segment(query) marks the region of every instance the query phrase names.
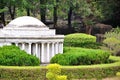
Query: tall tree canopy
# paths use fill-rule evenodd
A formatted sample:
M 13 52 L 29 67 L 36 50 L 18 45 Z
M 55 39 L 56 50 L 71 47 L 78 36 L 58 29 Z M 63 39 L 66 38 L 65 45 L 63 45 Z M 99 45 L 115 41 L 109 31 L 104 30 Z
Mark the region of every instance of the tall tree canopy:
M 4 24 L 5 22 L 5 18 L 4 18 L 7 13 L 7 17 L 9 14 L 12 20 L 13 19 L 18 16 L 22 15 L 35 16 L 41 18 L 41 21 L 45 23 L 46 23 L 46 19 L 50 19 L 53 20 L 54 24 L 54 28 L 55 26 L 56 28 L 58 19 L 66 20 L 67 18 L 68 22 L 69 29 L 70 28 L 72 27 L 71 22 L 73 15 L 78 15 L 82 17 L 83 18 L 87 18 L 88 20 L 97 21 L 103 21 L 112 19 L 117 20 L 115 19 L 119 17 L 115 17 L 118 16 L 119 16 L 120 10 L 120 1 L 118 0 L 0 0 L 0 19 Z M 5 15 L 4 12 L 7 12 Z M 88 19 L 92 17 L 92 19 Z M 39 16 L 37 15 L 40 14 Z M 117 19 L 118 20 L 120 19 Z

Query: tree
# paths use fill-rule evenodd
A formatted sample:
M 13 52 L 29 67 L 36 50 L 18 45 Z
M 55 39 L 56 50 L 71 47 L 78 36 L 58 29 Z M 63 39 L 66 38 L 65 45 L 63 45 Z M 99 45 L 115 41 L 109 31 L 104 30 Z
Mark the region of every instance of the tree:
M 16 14 L 16 10 L 18 10 L 18 9 L 22 11 L 22 9 L 26 9 L 27 15 L 30 16 L 30 10 L 32 7 L 33 6 L 30 0 L 29 1 L 27 0 L 8 0 L 4 1 L 6 2 L 6 7 L 7 7 L 10 14 L 11 19 L 14 19 Z M 36 1 L 37 0 L 35 0 L 35 1 Z
M 69 5 L 68 16 L 68 25 L 70 32 L 71 30 L 72 24 L 71 23 L 72 11 L 73 11 L 72 0 L 69 1 Z
M 44 23 L 46 23 L 46 6 L 47 0 L 40 0 L 40 11 L 41 21 Z
M 32 12 L 34 16 L 35 14 L 34 10 L 38 7 L 38 4 L 39 0 L 33 0 L 35 1 L 31 0 L 22 0 L 22 6 L 19 6 L 26 10 L 27 16 L 29 16 L 31 15 Z
M 30 16 L 30 10 L 31 6 L 34 6 L 30 3 L 33 1 L 29 0 L 30 1 L 26 0 L 22 0 L 22 6 L 19 7 L 22 9 L 26 9 L 27 15 L 28 16 Z
M 9 14 L 10 12 L 11 19 L 14 19 L 15 18 L 16 8 L 16 3 L 19 1 L 13 0 L 8 0 L 6 3 L 8 8 Z
M 6 11 L 5 4 L 4 0 L 0 0 L 0 22 L 4 24 L 5 26 L 5 19 L 4 12 Z
M 62 0 L 61 3 L 61 7 L 65 9 L 63 9 L 64 11 L 62 12 L 66 13 L 67 13 L 67 17 L 68 23 L 69 32 L 71 32 L 72 26 L 71 19 L 72 21 L 72 15 L 75 5 L 78 1 L 76 0 Z M 63 6 L 64 3 L 65 6 Z M 67 12 L 65 12 L 65 11 L 66 11 Z
M 54 10 L 53 15 L 54 19 L 53 17 L 54 21 L 54 29 L 57 25 L 57 14 L 58 4 L 59 0 L 54 0 Z

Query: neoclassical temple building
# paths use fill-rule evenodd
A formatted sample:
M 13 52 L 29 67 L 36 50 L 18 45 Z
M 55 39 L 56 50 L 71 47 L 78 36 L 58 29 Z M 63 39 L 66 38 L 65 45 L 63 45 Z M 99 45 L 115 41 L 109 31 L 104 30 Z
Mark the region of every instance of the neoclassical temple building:
M 42 63 L 49 63 L 50 59 L 56 54 L 61 53 L 63 53 L 63 47 L 64 35 L 56 35 L 56 33 L 54 29 L 50 29 L 44 24 L 39 20 L 35 18 L 26 16 L 22 16 L 24 17 L 19 17 L 11 21 L 6 27 L 2 28 L 0 28 L 0 46 L 7 45 L 11 45 L 13 44 L 20 47 L 21 49 L 26 51 L 29 54 L 34 55 L 38 57 Z

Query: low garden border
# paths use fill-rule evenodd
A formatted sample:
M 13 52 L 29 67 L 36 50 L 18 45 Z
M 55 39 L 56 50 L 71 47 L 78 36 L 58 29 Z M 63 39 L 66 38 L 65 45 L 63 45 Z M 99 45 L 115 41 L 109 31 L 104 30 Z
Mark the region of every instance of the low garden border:
M 85 78 L 83 79 L 92 78 L 98 78 L 98 79 L 102 78 L 115 76 L 117 72 L 120 72 L 120 57 L 111 56 L 110 59 L 111 59 L 115 61 L 114 63 L 106 64 L 90 65 L 74 66 L 63 66 L 62 69 L 62 74 L 66 75 L 68 76 L 68 80 L 70 80 L 74 78 L 74 79 L 78 79 L 82 78 L 80 79 Z M 17 66 L 0 66 L 0 80 L 9 80 L 7 79 L 12 80 L 46 80 L 45 76 L 47 71 L 46 67 L 44 66 L 32 66 L 34 67 L 28 66 L 21 66 L 23 67 Z

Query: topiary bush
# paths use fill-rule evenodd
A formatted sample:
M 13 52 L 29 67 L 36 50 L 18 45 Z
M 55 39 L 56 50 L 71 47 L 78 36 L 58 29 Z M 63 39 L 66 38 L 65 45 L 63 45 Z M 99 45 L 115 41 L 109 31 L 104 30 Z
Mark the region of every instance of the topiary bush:
M 71 47 L 71 48 L 66 47 L 65 49 L 64 47 L 65 51 L 64 54 L 57 54 L 49 61 L 52 63 L 57 63 L 61 65 L 87 65 L 96 64 L 107 63 L 111 61 L 109 59 L 110 53 L 102 50 L 86 49 L 82 48 L 75 48 Z
M 40 63 L 39 59 L 37 57 L 27 54 L 25 51 L 21 50 L 19 49 L 21 48 L 11 45 L 13 46 L 6 46 L 0 47 L 0 65 L 15 66 L 33 66 L 41 64 Z
M 72 47 L 70 46 L 74 47 L 78 47 L 91 48 L 96 48 L 94 49 L 99 48 L 99 44 L 97 43 L 96 42 L 96 37 L 94 36 L 82 33 L 73 33 L 75 34 L 70 34 L 65 36 L 64 42 L 64 46 Z
M 48 70 L 46 76 L 48 80 L 67 80 L 67 76 L 63 75 L 61 77 L 60 73 L 61 75 L 61 66 L 58 64 L 49 64 L 47 67 Z

